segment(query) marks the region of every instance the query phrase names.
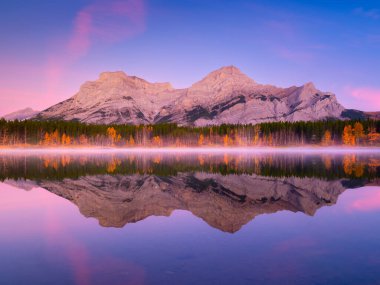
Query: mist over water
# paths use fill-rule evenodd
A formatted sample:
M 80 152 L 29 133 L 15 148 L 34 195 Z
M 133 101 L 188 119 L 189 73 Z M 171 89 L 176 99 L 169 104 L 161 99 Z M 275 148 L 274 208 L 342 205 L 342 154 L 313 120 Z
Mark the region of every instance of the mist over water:
M 370 149 L 312 149 L 255 150 L 247 152 L 242 149 L 162 150 L 131 151 L 110 149 L 101 151 L 85 150 L 34 150 L 30 152 L 19 150 L 0 153 L 0 225 L 4 230 L 0 238 L 0 250 L 4 256 L 0 261 L 0 284 L 49 283 L 66 284 L 207 284 L 283 284 L 284 280 L 290 284 L 373 284 L 379 280 L 380 248 L 378 224 L 380 219 L 380 152 Z

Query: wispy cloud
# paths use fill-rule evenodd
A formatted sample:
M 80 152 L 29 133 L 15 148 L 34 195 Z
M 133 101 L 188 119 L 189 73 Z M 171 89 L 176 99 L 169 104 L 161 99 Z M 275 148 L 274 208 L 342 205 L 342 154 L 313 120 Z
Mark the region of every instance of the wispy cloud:
M 145 6 L 142 0 L 99 0 L 85 7 L 77 13 L 74 23 L 73 31 L 68 43 L 68 49 L 71 56 L 83 56 L 94 43 L 112 43 L 123 40 L 142 32 L 145 28 Z
M 368 108 L 369 105 L 372 111 L 380 111 L 380 88 L 376 88 L 367 86 L 357 87 L 353 87 L 347 86 L 349 87 L 345 87 L 345 92 L 346 94 L 352 102 L 352 105 L 355 105 L 357 109 L 363 109 Z
M 363 7 L 359 7 L 353 10 L 354 14 L 369 18 L 374 19 L 380 19 L 380 10 L 378 9 L 364 9 Z
M 73 20 L 73 28 L 65 41 L 59 43 L 60 47 L 52 49 L 54 51 L 48 57 L 46 67 L 47 87 L 49 96 L 55 94 L 60 89 L 62 78 L 67 69 L 74 63 L 81 58 L 87 55 L 93 46 L 99 46 L 113 44 L 128 39 L 141 33 L 145 30 L 146 9 L 144 0 L 96 0 L 78 11 Z

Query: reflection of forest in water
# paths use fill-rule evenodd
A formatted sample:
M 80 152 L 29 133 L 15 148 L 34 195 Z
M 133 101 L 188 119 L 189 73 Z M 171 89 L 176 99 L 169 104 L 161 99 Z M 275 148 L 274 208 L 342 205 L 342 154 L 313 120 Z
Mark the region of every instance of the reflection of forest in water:
M 211 155 L 203 154 L 159 154 L 153 155 L 149 154 L 141 155 L 134 154 L 122 155 L 71 155 L 67 154 L 53 155 L 0 155 L 0 180 L 21 178 L 28 179 L 51 179 L 78 178 L 84 175 L 91 175 L 108 174 L 112 175 L 121 174 L 127 175 L 140 174 L 148 174 L 160 176 L 173 176 L 185 172 L 194 172 L 217 173 L 223 175 L 235 174 L 240 175 L 244 174 L 277 177 L 312 177 L 324 179 L 353 178 L 377 179 L 380 175 L 380 155 L 354 154 L 334 155 L 330 154 L 312 155 L 290 154 L 264 154 L 260 155 L 232 154 Z
M 0 179 L 7 183 L 26 190 L 36 187 L 40 187 L 75 204 L 84 216 L 96 218 L 103 227 L 122 227 L 126 224 L 140 221 L 150 216 L 170 216 L 174 210 L 186 210 L 199 217 L 212 227 L 228 232 L 235 232 L 258 215 L 273 213 L 284 210 L 314 215 L 321 207 L 335 204 L 340 196 L 346 189 L 379 184 L 380 168 L 380 155 L 357 155 L 353 154 L 337 155 L 265 154 L 260 155 L 236 154 L 207 155 L 203 154 L 109 155 L 65 155 L 11 155 L 0 156 Z

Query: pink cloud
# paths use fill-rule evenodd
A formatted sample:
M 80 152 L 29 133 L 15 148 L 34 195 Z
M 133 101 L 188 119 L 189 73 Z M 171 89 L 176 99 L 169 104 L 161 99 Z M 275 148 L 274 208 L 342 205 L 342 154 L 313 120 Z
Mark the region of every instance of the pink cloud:
M 63 81 L 67 70 L 77 61 L 82 57 L 87 55 L 93 46 L 102 46 L 116 43 L 128 39 L 141 33 L 145 30 L 145 22 L 146 10 L 144 0 L 97 0 L 79 10 L 76 15 L 73 21 L 73 28 L 68 38 L 55 44 L 55 46 L 61 46 L 57 49 L 52 47 L 53 52 L 48 57 L 45 69 L 45 73 L 47 85 L 47 92 L 48 96 L 53 96 L 60 93 L 60 89 L 64 86 Z
M 95 42 L 99 42 L 112 43 L 123 40 L 142 32 L 145 28 L 145 6 L 143 0 L 115 0 L 111 1 L 99 0 L 85 7 L 77 13 L 74 23 L 73 31 L 68 43 L 68 49 L 70 56 L 76 57 L 85 55 Z
M 79 72 L 74 66 L 79 60 L 89 54 L 94 47 L 99 47 L 103 48 L 116 43 L 127 40 L 145 31 L 146 11 L 145 0 L 88 0 L 88 4 L 73 14 L 72 26 L 66 34 L 60 34 L 50 39 L 47 49 L 46 57 L 44 61 L 23 60 L 18 57 L 9 57 L 2 59 L 0 67 L 0 92 L 3 102 L 0 106 L 0 116 L 28 106 L 38 110 L 42 110 L 71 96 L 79 88 L 79 84 L 88 79 L 88 75 Z
M 92 21 L 92 15 L 84 11 L 80 11 L 76 17 L 74 31 L 72 36 L 68 43 L 68 49 L 72 54 L 77 56 L 82 55 L 89 49 L 90 45 L 90 37 Z
M 362 108 L 366 109 L 369 105 L 372 111 L 379 111 L 380 109 L 380 89 L 371 87 L 345 87 L 345 92 L 355 104 L 352 105 L 356 105 L 358 109 Z

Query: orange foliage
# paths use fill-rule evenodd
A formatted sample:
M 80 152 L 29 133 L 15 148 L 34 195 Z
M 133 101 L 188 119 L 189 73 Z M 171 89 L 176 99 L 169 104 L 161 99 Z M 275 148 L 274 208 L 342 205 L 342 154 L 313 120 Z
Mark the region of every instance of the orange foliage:
M 70 136 L 69 136 L 64 133 L 62 136 L 61 140 L 61 144 L 65 145 L 69 145 L 71 144 L 71 140 Z
M 135 141 L 132 135 L 131 134 L 128 142 L 130 146 L 134 146 L 135 145 Z
M 332 135 L 330 131 L 328 130 L 327 129 L 324 135 L 322 140 L 322 144 L 326 146 L 331 145 L 332 141 Z
M 43 143 L 43 144 L 48 145 L 51 143 L 51 138 L 48 132 L 46 132 L 44 136 Z
M 230 146 L 233 145 L 233 140 L 226 134 L 223 138 L 223 144 L 226 148 L 226 146 Z
M 82 135 L 81 134 L 79 138 L 79 142 L 81 145 L 85 145 L 88 144 L 88 138 L 83 134 Z
M 200 134 L 198 141 L 198 145 L 200 145 L 200 146 L 204 144 L 204 135 L 202 134 Z
M 154 136 L 153 139 L 153 145 L 157 146 L 161 146 L 162 145 L 162 141 L 160 137 L 161 136 Z
M 59 144 L 60 140 L 60 136 L 58 130 L 55 130 L 51 135 L 51 142 L 54 144 Z
M 342 139 L 344 144 L 347 145 L 355 145 L 355 137 L 353 133 L 353 130 L 351 125 L 348 125 L 344 127 L 344 129 Z
M 110 127 L 108 128 L 107 129 L 107 134 L 111 141 L 111 144 L 114 145 L 114 144 L 117 140 L 117 133 L 115 129 L 116 128 Z

